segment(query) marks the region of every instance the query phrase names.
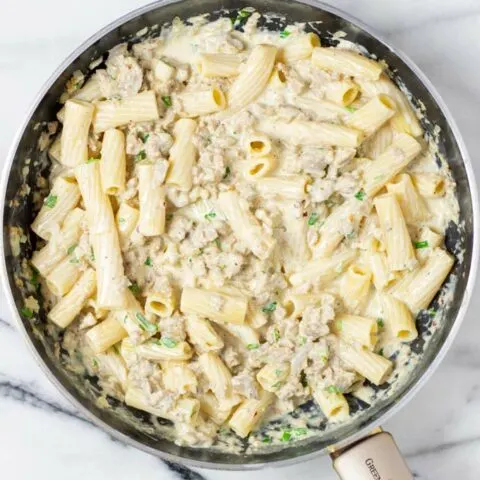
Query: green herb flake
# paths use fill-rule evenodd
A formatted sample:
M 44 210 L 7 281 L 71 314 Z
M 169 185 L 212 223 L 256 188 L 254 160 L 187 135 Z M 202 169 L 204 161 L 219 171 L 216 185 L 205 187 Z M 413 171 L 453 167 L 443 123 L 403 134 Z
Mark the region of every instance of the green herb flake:
M 160 340 L 162 345 L 163 345 L 168 348 L 172 348 L 176 347 L 178 342 L 175 340 L 168 337 L 162 337 Z
M 381 348 L 378 353 L 381 357 L 382 356 L 384 355 L 384 350 L 385 349 Z
M 143 133 L 142 135 L 141 133 L 141 141 L 145 144 L 150 136 L 150 135 L 148 132 L 147 134 Z
M 121 224 L 122 224 L 126 222 L 125 218 L 121 217 L 118 219 L 118 223 Z
M 135 162 L 141 161 L 145 159 L 146 159 L 146 154 L 145 150 L 141 150 L 136 156 L 135 154 Z
M 342 326 L 343 328 L 342 321 L 343 320 L 336 320 L 335 323 L 335 327 L 338 331 L 342 331 Z
M 282 374 L 282 370 L 278 369 L 276 369 L 274 373 L 275 373 L 276 376 L 281 376 Z
M 171 107 L 172 105 L 172 101 L 171 96 L 161 96 L 163 104 L 164 102 L 165 107 Z
M 421 249 L 429 247 L 429 245 L 428 241 L 418 241 L 420 242 L 415 242 L 414 245 L 416 249 Z
M 97 360 L 96 358 L 92 358 L 92 364 L 94 368 L 98 368 L 99 365 Z
M 78 258 L 74 257 L 70 259 L 69 263 L 73 264 L 77 264 L 81 262 L 80 261 Z
M 93 262 L 95 262 L 95 256 L 94 252 L 93 247 L 90 247 L 90 260 Z
M 298 428 L 294 428 L 292 431 L 295 436 L 302 436 L 307 434 L 308 433 L 308 429 L 304 427 L 300 427 Z
M 221 249 L 221 243 L 219 238 L 216 238 L 214 241 L 216 245 L 219 248 L 217 249 Z
M 318 213 L 313 212 L 309 217 L 308 222 L 307 222 L 309 226 L 312 226 L 316 224 L 319 218 L 319 217 Z
M 57 202 L 58 198 L 58 196 L 50 194 L 45 200 L 44 203 L 47 208 L 54 208 Z
M 173 215 L 174 214 L 170 213 L 166 215 L 166 219 L 167 221 L 171 221 L 173 217 Z
M 147 267 L 152 267 L 153 265 L 153 263 L 151 257 L 147 256 L 146 261 L 145 259 L 144 265 L 149 266 Z
M 334 385 L 331 385 L 326 388 L 326 390 L 327 392 L 332 393 L 339 394 L 343 393 L 343 389 Z
M 223 176 L 223 180 L 227 179 L 230 175 L 231 174 L 231 170 L 229 166 L 226 166 L 224 175 Z
M 141 290 L 137 283 L 133 283 L 128 287 L 131 292 L 135 295 L 137 295 L 139 294 Z
M 216 213 L 212 211 L 210 212 L 205 214 L 204 217 L 205 219 L 209 220 L 216 217 Z
M 277 306 L 277 302 L 275 301 L 266 305 L 262 308 L 262 312 L 265 313 L 273 313 L 276 309 Z
M 275 327 L 273 331 L 273 338 L 275 342 L 278 342 L 280 338 L 280 331 Z
M 307 339 L 306 336 L 301 336 L 299 339 L 299 345 L 302 346 L 306 343 Z
M 21 309 L 21 313 L 24 317 L 29 319 L 33 318 L 33 312 L 30 308 L 26 307 L 25 307 Z
M 292 433 L 290 431 L 286 430 L 286 432 L 285 430 L 280 438 L 280 441 L 285 442 L 291 441 L 290 440 L 292 436 Z
M 280 32 L 280 37 L 282 38 L 286 38 L 292 33 L 286 30 L 284 30 Z
M 39 281 L 39 272 L 36 268 L 32 266 L 31 268 L 32 272 L 32 275 L 30 279 L 30 284 L 36 288 L 38 288 L 40 284 Z
M 363 190 L 359 190 L 354 196 L 357 200 L 362 201 L 365 199 L 366 195 L 366 194 Z
M 434 317 L 436 315 L 437 311 L 433 308 L 426 310 L 427 315 L 432 316 L 430 317 Z
M 344 108 L 351 113 L 354 113 L 357 109 L 355 107 L 347 106 Z
M 71 246 L 67 249 L 67 255 L 71 255 L 75 250 L 77 248 L 78 244 L 75 244 Z
M 100 158 L 98 158 L 90 157 L 87 161 L 86 163 L 89 164 L 99 161 L 100 161 Z
M 271 437 L 266 435 L 266 436 L 263 437 L 261 441 L 262 441 L 262 443 L 268 444 L 272 443 L 272 439 Z
M 283 383 L 282 381 L 277 381 L 279 382 L 274 383 L 271 387 L 276 389 L 280 387 Z
M 258 344 L 248 344 L 247 347 L 248 350 L 254 350 L 259 348 L 261 346 Z
M 137 319 L 142 329 L 150 333 L 155 333 L 157 330 L 157 326 L 147 320 L 144 315 L 139 312 L 137 312 L 135 316 Z
M 243 19 L 247 18 L 253 13 L 247 10 L 243 9 L 239 11 L 236 18 L 233 23 L 236 24 L 236 23 L 240 23 Z
M 381 318 L 377 318 L 377 324 L 379 328 L 383 328 L 384 326 L 384 320 Z

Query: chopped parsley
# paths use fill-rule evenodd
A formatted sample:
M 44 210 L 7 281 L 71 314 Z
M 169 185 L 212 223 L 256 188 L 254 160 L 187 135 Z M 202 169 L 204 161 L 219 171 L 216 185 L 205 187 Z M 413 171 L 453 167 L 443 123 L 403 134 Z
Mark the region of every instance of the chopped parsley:
M 21 309 L 21 314 L 26 318 L 33 318 L 33 312 L 30 308 L 26 307 L 25 307 Z
M 253 350 L 258 349 L 260 345 L 258 344 L 248 344 L 247 347 L 248 350 Z
M 87 161 L 86 163 L 89 164 L 96 162 L 100 160 L 100 158 L 98 158 L 90 157 Z
M 170 213 L 166 215 L 166 220 L 168 221 L 172 220 L 173 216 L 173 215 L 174 214 Z
M 126 222 L 125 218 L 121 217 L 118 219 L 118 223 L 121 224 L 122 224 Z
M 142 150 L 135 156 L 135 160 L 136 162 L 144 160 L 146 158 L 146 154 L 145 150 Z
M 145 265 L 152 268 L 153 264 L 151 257 L 148 256 L 145 261 L 144 264 Z
M 205 219 L 209 220 L 216 217 L 216 213 L 212 211 L 210 212 L 205 214 L 204 217 Z
M 98 368 L 99 364 L 98 366 L 98 362 L 96 358 L 94 358 L 96 357 L 92 358 L 92 364 L 94 368 Z
M 76 257 L 72 257 L 69 262 L 69 263 L 73 264 L 77 264 L 81 261 Z
M 54 208 L 57 202 L 58 198 L 58 196 L 50 194 L 45 200 L 44 203 L 46 207 L 50 208 Z
M 326 388 L 326 391 L 330 393 L 334 393 L 338 394 L 343 393 L 343 389 L 334 385 L 331 385 Z
M 300 346 L 302 346 L 306 343 L 307 339 L 306 336 L 302 336 L 300 337 L 298 342 Z
M 319 217 L 318 213 L 312 212 L 310 216 L 309 217 L 308 222 L 307 222 L 309 226 L 312 226 L 316 224 L 319 218 Z
M 349 106 L 346 106 L 345 109 L 351 113 L 354 113 L 357 109 L 353 107 Z
M 95 256 L 94 252 L 93 247 L 90 247 L 90 260 L 93 262 L 95 262 Z
M 292 433 L 291 432 L 287 430 L 286 432 L 285 430 L 280 438 L 280 441 L 285 442 L 289 441 L 291 439 L 292 435 Z
M 422 241 L 418 242 L 415 242 L 414 245 L 416 249 L 420 249 L 427 248 L 429 245 L 428 241 Z
M 219 238 L 217 237 L 214 241 L 216 245 L 220 250 L 221 248 L 221 243 Z
M 247 18 L 253 13 L 245 9 L 243 9 L 238 12 L 237 16 L 234 21 L 233 19 L 233 24 L 237 24 L 241 22 L 243 19 Z
M 430 309 L 426 311 L 427 315 L 431 316 L 432 317 L 436 315 L 437 311 L 433 308 Z
M 67 255 L 71 255 L 74 252 L 78 245 L 76 244 L 75 244 L 71 246 L 67 249 Z
M 381 348 L 378 353 L 381 357 L 382 356 L 384 355 L 384 350 L 385 349 Z
M 274 372 L 277 377 L 282 375 L 282 370 L 278 369 L 276 369 L 275 372 Z
M 383 328 L 384 326 L 384 322 L 382 318 L 377 318 L 377 324 L 379 328 Z
M 166 107 L 171 107 L 172 105 L 172 103 L 171 96 L 162 96 L 162 101 Z
M 277 304 L 277 302 L 275 301 L 266 305 L 262 308 L 262 312 L 267 313 L 272 313 L 276 310 Z
M 335 326 L 338 331 L 341 331 L 343 326 L 342 324 L 342 320 L 336 320 L 335 322 Z
M 140 292 L 140 288 L 137 283 L 133 283 L 128 287 L 131 292 L 135 295 L 138 295 Z
M 308 433 L 308 429 L 304 427 L 300 427 L 298 428 L 294 428 L 292 431 L 295 436 L 300 436 L 305 435 Z
M 365 199 L 366 195 L 366 194 L 363 190 L 359 190 L 354 196 L 357 200 L 362 201 Z
M 151 333 L 155 333 L 157 330 L 157 326 L 146 319 L 144 315 L 139 312 L 137 312 L 135 316 L 137 319 L 141 328 L 146 331 Z
M 140 138 L 141 138 L 142 142 L 145 144 L 150 136 L 150 135 L 148 132 L 147 134 L 143 133 Z
M 273 331 L 273 338 L 275 342 L 278 342 L 280 338 L 280 332 L 276 326 Z
M 30 284 L 36 288 L 38 288 L 40 284 L 39 283 L 39 272 L 36 268 L 32 266 L 31 268 L 32 270 L 32 275 L 30 279 Z
M 265 443 L 268 444 L 272 443 L 272 439 L 271 437 L 266 435 L 266 436 L 263 437 L 261 441 L 263 442 L 261 443 Z
M 280 32 L 280 37 L 282 38 L 286 38 L 292 33 L 286 30 L 284 30 Z
M 178 342 L 175 340 L 171 338 L 167 337 L 162 337 L 160 340 L 161 344 L 166 347 L 168 348 L 172 348 L 176 347 Z
M 227 179 L 230 175 L 231 174 L 231 170 L 229 166 L 226 166 L 224 175 L 223 176 L 223 180 Z

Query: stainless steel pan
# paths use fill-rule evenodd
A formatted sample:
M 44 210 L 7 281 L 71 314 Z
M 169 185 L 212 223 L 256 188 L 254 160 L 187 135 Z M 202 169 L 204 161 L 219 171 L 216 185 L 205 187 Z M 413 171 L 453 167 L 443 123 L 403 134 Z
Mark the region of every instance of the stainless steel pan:
M 269 465 L 281 466 L 307 460 L 323 452 L 348 452 L 336 459 L 336 469 L 344 479 L 351 467 L 341 458 L 358 457 L 352 479 L 391 478 L 409 478 L 405 466 L 397 458 L 381 456 L 388 451 L 370 453 L 377 447 L 394 448 L 385 435 L 368 436 L 374 428 L 384 422 L 412 398 L 438 366 L 452 342 L 464 317 L 474 283 L 479 253 L 479 208 L 475 180 L 468 155 L 455 123 L 440 97 L 428 80 L 412 62 L 365 26 L 345 13 L 313 0 L 294 1 L 284 0 L 252 0 L 248 2 L 237 0 L 169 0 L 158 2 L 134 11 L 100 31 L 81 46 L 57 69 L 40 92 L 14 142 L 4 170 L 1 201 L 3 205 L 2 270 L 4 284 L 13 314 L 33 353 L 53 383 L 82 413 L 109 434 L 129 444 L 165 459 L 198 467 L 226 469 L 254 469 Z M 53 120 L 59 107 L 57 103 L 66 82 L 75 70 L 87 71 L 90 63 L 118 43 L 126 40 L 134 41 L 135 34 L 146 26 L 161 25 L 177 16 L 185 19 L 194 15 L 226 9 L 238 9 L 253 5 L 261 13 L 275 12 L 284 16 L 285 20 L 270 18 L 264 21 L 267 28 L 277 29 L 296 21 L 322 21 L 317 27 L 324 43 L 333 41 L 328 32 L 345 31 L 348 39 L 358 43 L 389 65 L 392 78 L 403 81 L 416 102 L 421 101 L 426 108 L 423 126 L 430 133 L 435 126 L 441 127 L 440 153 L 447 159 L 456 182 L 461 220 L 459 225 L 451 224 L 446 233 L 446 247 L 454 253 L 464 252 L 462 262 L 457 262 L 453 272 L 458 279 L 451 301 L 441 309 L 440 318 L 435 319 L 441 324 L 432 338 L 428 338 L 428 328 L 432 320 L 426 313 L 418 317 L 419 337 L 414 344 L 414 350 L 423 357 L 408 380 L 392 395 L 369 408 L 356 404 L 351 407 L 363 411 L 351 422 L 323 432 L 323 424 L 314 438 L 298 443 L 287 444 L 281 449 L 270 449 L 261 454 L 243 455 L 225 453 L 215 448 L 202 450 L 179 446 L 149 432 L 149 418 L 136 412 L 138 425 L 128 421 L 122 414 L 125 407 L 112 400 L 110 409 L 99 408 L 94 401 L 95 379 L 80 379 L 67 372 L 53 358 L 54 342 L 44 334 L 47 323 L 44 312 L 32 320 L 22 319 L 18 312 L 22 308 L 25 291 L 15 283 L 15 274 L 22 259 L 30 255 L 35 246 L 35 240 L 32 236 L 23 244 L 20 257 L 13 256 L 9 239 L 10 227 L 21 227 L 27 232 L 33 216 L 32 194 L 16 203 L 17 196 L 23 182 L 22 169 L 27 158 L 31 158 L 27 183 L 34 186 L 36 176 L 49 167 L 35 148 L 42 128 L 34 128 L 39 123 Z M 395 476 L 386 472 L 393 467 L 397 468 Z M 367 436 L 367 442 L 357 443 Z

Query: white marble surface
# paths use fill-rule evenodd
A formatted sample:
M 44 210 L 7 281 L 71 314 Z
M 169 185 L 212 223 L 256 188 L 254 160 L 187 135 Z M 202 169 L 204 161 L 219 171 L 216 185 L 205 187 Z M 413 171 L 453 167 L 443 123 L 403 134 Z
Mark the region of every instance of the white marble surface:
M 0 293 L 0 478 L 20 480 L 39 479 L 144 479 L 204 478 L 212 480 L 245 478 L 246 474 L 198 470 L 199 475 L 185 471 L 177 473 L 161 461 L 112 439 L 80 417 L 50 384 L 30 355 L 20 336 L 13 327 L 4 296 Z M 478 111 L 480 107 L 480 2 L 476 0 L 329 0 L 331 4 L 348 11 L 381 32 L 415 61 L 435 84 L 456 118 L 473 158 L 477 176 L 480 181 L 480 168 L 476 154 L 480 149 L 480 136 L 478 132 Z M 477 288 L 469 313 L 454 345 L 441 366 L 417 397 L 385 426 L 394 434 L 417 478 L 424 480 L 478 479 L 480 475 L 480 351 L 478 344 L 480 329 L 477 313 L 480 309 L 480 289 Z M 55 0 L 0 0 L 0 89 L 2 93 L 2 127 L 0 131 L 0 164 L 5 157 L 13 136 L 35 94 L 54 68 L 80 43 L 108 22 L 145 3 L 141 0 L 85 0 L 74 2 Z M 335 479 L 328 458 L 321 457 L 298 466 L 247 474 L 252 479 Z

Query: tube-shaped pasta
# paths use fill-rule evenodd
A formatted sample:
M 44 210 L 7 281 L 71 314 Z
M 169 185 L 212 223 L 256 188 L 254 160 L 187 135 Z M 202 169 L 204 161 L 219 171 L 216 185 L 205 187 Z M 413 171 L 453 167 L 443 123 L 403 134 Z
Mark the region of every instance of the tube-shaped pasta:
M 219 194 L 218 201 L 218 205 L 225 216 L 235 236 L 240 242 L 251 250 L 253 254 L 259 258 L 264 259 L 268 258 L 273 248 L 275 241 L 271 236 L 264 232 L 256 219 L 251 213 L 248 208 L 248 204 L 245 204 L 240 198 L 237 192 L 230 190 Z
M 319 68 L 329 71 L 340 73 L 346 76 L 361 77 L 370 80 L 377 80 L 382 72 L 382 68 L 381 64 L 364 56 L 352 51 L 335 48 L 326 48 L 318 47 L 313 49 L 312 58 L 312 63 Z
M 343 281 L 341 294 L 345 304 L 348 305 L 351 310 L 355 312 L 360 310 L 367 298 L 370 291 L 371 279 L 372 275 L 369 269 L 362 265 L 358 264 L 352 264 L 347 270 Z
M 49 290 L 56 296 L 64 296 L 73 288 L 81 273 L 79 263 L 72 263 L 72 259 L 67 256 L 55 266 L 55 267 L 46 277 L 46 283 Z
M 242 62 L 242 57 L 236 54 L 212 53 L 202 53 L 199 57 L 198 69 L 202 76 L 209 78 L 220 77 L 233 77 L 238 75 L 240 71 L 240 66 Z
M 101 101 L 96 104 L 96 110 L 93 122 L 94 130 L 97 133 L 103 132 L 109 129 L 128 124 L 130 122 L 143 122 L 155 120 L 159 118 L 158 108 L 156 98 L 154 91 L 148 90 L 118 101 L 114 100 Z
M 263 92 L 269 80 L 274 64 L 277 52 L 277 48 L 272 45 L 267 45 L 261 44 L 255 46 L 250 54 L 242 71 L 234 81 L 227 94 L 229 111 L 233 112 L 237 111 L 251 103 Z
M 361 131 L 368 137 L 372 135 L 395 114 L 395 103 L 391 98 L 383 94 L 379 94 L 349 116 L 346 121 L 346 125 Z
M 410 224 L 415 224 L 424 220 L 428 217 L 429 213 L 426 204 L 419 194 L 409 175 L 405 173 L 395 176 L 386 186 L 388 193 L 395 195 L 400 205 L 405 218 L 406 222 Z
M 422 197 L 431 198 L 442 197 L 445 193 L 445 178 L 441 175 L 433 173 L 427 172 L 416 172 L 412 174 L 413 181 L 418 191 Z
M 185 321 L 185 326 L 190 343 L 194 344 L 199 352 L 218 351 L 223 348 L 224 344 L 223 340 L 213 327 L 208 320 L 199 318 L 195 315 L 187 315 Z
M 50 146 L 48 152 L 50 159 L 59 163 L 61 163 L 61 134 L 58 134 Z
M 278 120 L 266 119 L 259 121 L 257 129 L 273 138 L 295 145 L 315 146 L 324 147 L 334 146 L 345 147 L 355 147 L 359 146 L 363 139 L 363 134 L 359 130 L 331 123 L 322 123 L 299 120 L 289 122 Z
M 294 286 L 298 286 L 310 281 L 320 286 L 342 273 L 355 258 L 357 255 L 357 250 L 346 250 L 336 254 L 329 258 L 320 258 L 312 261 L 303 270 L 293 274 L 289 277 L 290 283 Z
M 259 370 L 256 376 L 257 381 L 261 385 L 263 389 L 269 392 L 275 392 L 283 385 L 285 381 L 288 377 L 290 373 L 290 365 L 286 361 L 281 363 L 269 363 Z
M 90 329 L 88 331 L 85 335 L 86 340 L 93 351 L 97 354 L 105 351 L 128 336 L 127 332 L 118 321 L 115 314 L 111 313 L 107 318 Z
M 274 399 L 274 395 L 270 392 L 262 391 L 259 399 L 250 399 L 243 401 L 233 414 L 228 423 L 229 427 L 238 435 L 244 439 L 255 427 L 260 421 L 267 409 Z
M 95 292 L 96 287 L 95 276 L 95 272 L 91 269 L 86 269 L 79 280 L 66 296 L 65 296 L 52 308 L 48 314 L 48 318 L 54 323 L 61 328 L 65 328 L 71 324 L 84 306 L 89 297 L 91 297 Z
M 302 215 L 298 215 L 296 211 L 288 203 L 281 206 L 283 223 L 285 229 L 282 235 L 286 245 L 286 249 L 283 253 L 284 265 L 287 271 L 297 270 L 303 265 L 307 263 L 311 257 L 311 252 L 307 242 L 307 234 L 308 224 Z
M 229 332 L 229 333 L 238 338 L 245 347 L 250 348 L 258 346 L 260 342 L 258 332 L 250 326 L 245 324 L 241 325 L 230 323 L 221 324 L 223 328 Z
M 390 146 L 376 159 L 369 164 L 365 169 L 363 174 L 364 182 L 364 191 L 369 196 L 373 196 L 408 165 L 421 151 L 421 145 L 412 137 L 406 134 L 398 134 L 395 138 Z
M 196 129 L 197 125 L 196 121 L 191 119 L 180 119 L 175 123 L 173 132 L 175 140 L 170 152 L 170 167 L 166 183 L 173 185 L 182 190 L 189 190 L 192 185 L 192 169 L 196 156 L 196 149 L 192 141 L 192 137 Z
M 152 61 L 152 71 L 155 78 L 161 82 L 167 82 L 172 79 L 175 74 L 175 68 L 170 65 L 162 60 L 154 58 Z
M 189 344 L 184 341 L 178 342 L 171 339 L 162 339 L 149 340 L 141 344 L 136 347 L 136 353 L 141 357 L 149 360 L 158 361 L 164 361 L 173 360 L 178 361 L 189 360 L 192 356 L 193 352 Z
M 408 277 L 408 281 L 400 281 L 399 286 L 395 285 L 390 293 L 400 300 L 406 303 L 412 312 L 416 314 L 422 309 L 426 309 L 442 285 L 450 271 L 454 263 L 454 259 L 448 252 L 436 247 L 428 258 L 424 265 Z
M 33 266 L 37 269 L 42 276 L 47 276 L 55 267 L 59 262 L 67 256 L 68 249 L 77 244 L 82 234 L 82 223 L 85 212 L 79 208 L 75 208 L 67 214 L 60 230 L 59 234 L 40 250 L 34 253 L 31 262 Z
M 65 166 L 74 167 L 88 160 L 88 135 L 94 111 L 94 107 L 92 104 L 78 100 L 67 100 L 65 107 L 65 116 L 63 128 L 61 136 L 61 161 Z
M 385 241 L 389 267 L 392 271 L 409 270 L 413 269 L 417 262 L 415 253 L 402 211 L 395 195 L 391 194 L 386 194 L 375 198 L 374 202 Z
M 281 51 L 281 60 L 287 64 L 310 58 L 315 47 L 320 47 L 320 39 L 317 34 L 310 32 L 296 36 L 292 36 L 288 38 L 287 42 Z
M 285 74 L 283 69 L 282 69 L 277 66 L 275 66 L 272 71 L 269 82 L 269 87 L 274 89 L 277 90 L 283 89 L 286 85 L 287 81 L 287 78 Z
M 346 80 L 341 80 L 343 81 L 330 82 L 326 84 L 325 91 L 325 97 L 330 101 L 334 103 L 345 107 L 351 104 L 357 97 L 359 93 L 359 89 L 357 85 L 350 81 Z
M 338 314 L 332 324 L 332 331 L 338 336 L 348 342 L 356 343 L 369 349 L 369 350 L 373 350 L 377 342 L 377 336 L 378 326 L 376 320 L 371 318 L 361 316 L 346 314 Z
M 290 317 L 296 318 L 300 317 L 307 306 L 317 304 L 320 299 L 318 295 L 310 294 L 297 294 L 290 292 L 288 292 L 284 299 L 282 303 L 286 311 L 286 315 Z
M 74 170 L 77 178 L 87 212 L 90 235 L 90 241 L 94 249 L 98 291 L 97 298 L 98 303 L 101 308 L 114 309 L 126 308 L 128 304 L 126 281 L 124 273 L 123 260 L 120 248 L 119 239 L 114 220 L 112 208 L 109 198 L 102 190 L 100 171 L 98 161 L 93 163 L 80 165 Z
M 384 357 L 374 353 L 364 348 L 357 348 L 341 340 L 340 339 L 338 353 L 341 360 L 375 385 L 380 385 L 386 381 L 392 370 L 393 366 L 392 362 Z
M 295 101 L 295 105 L 302 110 L 306 110 L 314 115 L 317 120 L 321 122 L 336 122 L 346 114 L 346 111 L 344 107 L 328 101 L 318 100 L 318 99 L 306 96 L 298 96 Z
M 430 255 L 435 248 L 442 246 L 444 238 L 442 235 L 434 231 L 428 227 L 423 227 L 418 235 L 418 239 L 415 243 L 416 251 L 417 258 L 423 263 Z
M 255 156 L 250 159 L 246 161 L 243 170 L 244 176 L 247 181 L 256 181 L 270 173 L 276 167 L 277 161 L 276 157 L 271 154 L 263 156 Z
M 418 335 L 414 319 L 405 303 L 386 293 L 382 293 L 379 297 L 384 319 L 393 337 L 401 341 L 409 342 L 415 339 Z
M 246 148 L 249 155 L 253 157 L 262 157 L 270 153 L 272 149 L 272 145 L 270 139 L 265 135 L 261 133 L 253 133 L 248 136 L 246 143 Z
M 305 176 L 297 175 L 288 175 L 290 176 L 260 178 L 256 183 L 257 190 L 264 196 L 275 196 L 283 199 L 298 200 L 302 200 L 306 195 L 307 178 Z
M 176 301 L 174 293 L 171 287 L 168 291 L 164 291 L 150 292 L 147 296 L 145 303 L 145 311 L 150 312 L 160 317 L 168 317 L 172 315 L 175 309 L 176 305 Z
M 135 208 L 124 202 L 120 204 L 120 205 L 117 211 L 115 219 L 116 225 L 121 243 L 126 242 L 130 237 L 137 225 L 140 214 L 139 210 Z
M 392 143 L 393 139 L 393 130 L 388 122 L 378 130 L 362 145 L 362 149 L 364 150 L 366 157 L 371 159 L 375 159 L 381 155 Z
M 117 195 L 125 190 L 126 170 L 125 137 L 122 131 L 115 129 L 108 129 L 104 134 L 102 144 L 100 167 L 103 191 L 108 195 Z
M 231 413 L 233 408 L 235 404 L 230 405 L 230 403 L 224 402 L 219 402 L 213 393 L 207 392 L 199 397 L 201 411 L 209 417 L 215 424 L 220 425 L 226 422 Z M 237 404 L 241 402 L 241 397 L 237 395 L 232 395 L 232 398 L 235 398 Z
M 331 392 L 322 385 L 316 387 L 312 392 L 314 399 L 319 406 L 323 414 L 332 422 L 339 422 L 348 418 L 349 414 L 349 405 L 342 393 L 334 391 Z
M 196 394 L 197 390 L 197 379 L 195 373 L 191 370 L 186 362 L 167 361 L 162 364 L 162 371 L 163 375 L 162 378 L 165 388 L 180 395 L 191 393 L 192 394 Z
M 180 304 L 180 310 L 186 314 L 196 314 L 214 321 L 222 323 L 227 322 L 227 323 L 244 324 L 248 303 L 246 298 L 240 295 L 230 295 L 222 292 L 210 291 L 198 288 L 185 287 L 182 292 Z
M 387 287 L 390 282 L 394 280 L 394 276 L 389 270 L 387 257 L 384 252 L 370 252 L 369 257 L 369 263 L 370 269 L 372 273 L 372 279 L 376 290 L 380 291 Z
M 68 177 L 58 177 L 55 181 L 49 195 L 44 201 L 44 203 L 31 226 L 31 229 L 40 237 L 45 240 L 50 240 L 53 233 L 57 233 L 61 224 L 69 213 L 78 203 L 80 199 L 80 191 L 76 181 Z
M 73 93 L 72 98 L 83 101 L 90 102 L 101 99 L 103 96 L 101 88 L 100 81 L 97 75 L 93 74 L 85 83 L 82 87 Z
M 395 130 L 402 133 L 406 133 L 415 137 L 421 136 L 423 132 L 416 114 L 409 102 L 407 98 L 384 73 L 378 81 L 372 82 L 370 81 L 360 82 L 361 88 L 368 96 L 373 96 L 382 93 L 389 95 L 394 101 L 397 107 L 396 115 L 391 119 L 390 123 Z
M 199 116 L 211 114 L 225 109 L 226 105 L 226 99 L 224 93 L 218 87 L 213 87 L 208 90 L 197 92 L 198 91 L 190 92 L 185 92 L 176 96 L 181 105 L 181 115 L 187 117 L 194 118 Z
M 157 178 L 155 165 L 145 165 L 137 165 L 137 173 L 139 182 L 138 186 L 139 190 L 139 200 L 140 212 L 138 224 L 138 231 L 143 235 L 149 237 L 164 234 L 165 226 L 166 205 L 165 198 L 165 188 Z
M 210 388 L 213 392 L 220 403 L 232 396 L 232 379 L 230 371 L 217 354 L 211 352 L 201 353 L 198 359 L 199 364 L 208 382 Z

